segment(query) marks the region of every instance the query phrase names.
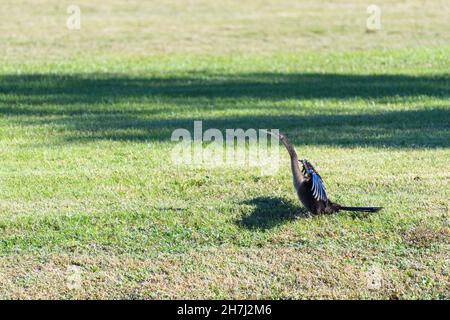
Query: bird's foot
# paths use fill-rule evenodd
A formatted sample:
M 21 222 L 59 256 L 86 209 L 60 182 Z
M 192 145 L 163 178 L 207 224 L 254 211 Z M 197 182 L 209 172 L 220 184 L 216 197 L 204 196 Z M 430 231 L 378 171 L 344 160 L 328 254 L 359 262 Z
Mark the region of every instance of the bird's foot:
M 299 215 L 296 216 L 299 218 L 312 218 L 312 214 L 308 211 L 304 212 L 306 211 L 301 211 Z

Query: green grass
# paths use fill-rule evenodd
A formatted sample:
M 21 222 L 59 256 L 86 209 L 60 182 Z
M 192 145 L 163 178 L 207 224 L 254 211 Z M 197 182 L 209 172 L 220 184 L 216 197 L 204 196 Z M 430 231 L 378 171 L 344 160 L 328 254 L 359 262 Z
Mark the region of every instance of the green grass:
M 389 33 L 357 35 L 355 29 L 327 25 L 325 18 L 307 27 L 328 47 L 315 46 L 299 52 L 310 31 L 298 34 L 299 40 L 282 47 L 292 37 L 285 7 L 270 1 L 255 20 L 270 16 L 278 28 L 271 28 L 236 13 L 227 20 L 219 5 L 193 11 L 193 17 L 181 15 L 187 29 L 176 35 L 160 34 L 141 43 L 126 31 L 138 30 L 140 25 L 130 25 L 130 13 L 138 4 L 132 1 L 125 15 L 118 1 L 111 1 L 108 11 L 90 4 L 87 23 L 76 37 L 86 37 L 85 54 L 72 51 L 71 36 L 48 35 L 62 5 L 47 1 L 50 14 L 42 29 L 27 30 L 12 22 L 2 28 L 20 36 L 8 38 L 0 63 L 0 298 L 245 298 L 449 298 L 448 249 L 449 149 L 450 47 L 428 40 L 432 27 L 448 23 L 433 16 L 427 20 L 418 42 L 427 44 L 427 48 L 409 47 L 410 42 L 396 43 Z M 287 152 L 281 148 L 282 166 L 275 175 L 261 176 L 258 171 L 240 167 L 178 167 L 171 162 L 171 132 L 178 127 L 193 130 L 193 120 L 203 120 L 203 128 L 277 128 L 288 135 L 301 157 L 311 160 L 322 174 L 331 199 L 342 204 L 384 206 L 384 211 L 370 215 L 342 214 L 309 218 L 298 217 L 301 208 L 292 189 Z M 157 46 L 173 37 L 186 37 L 196 25 L 214 20 L 201 41 L 176 47 L 171 41 L 167 54 Z M 356 40 L 359 36 L 383 39 L 384 45 L 347 47 L 342 43 L 334 53 L 330 49 L 342 39 Z M 83 285 L 77 291 L 67 288 L 68 266 L 80 266 Z M 115 30 L 83 32 L 103 14 L 117 23 Z M 240 21 L 228 36 L 220 34 L 218 47 L 209 33 L 234 20 Z M 120 52 L 106 49 L 109 34 L 118 35 L 109 45 L 130 37 L 129 47 Z M 377 290 L 367 287 L 369 269 L 378 269 L 383 283 Z M 22 1 L 8 6 L 12 20 L 19 19 L 12 8 L 26 8 L 23 18 L 44 7 L 30 8 Z M 180 8 L 173 5 L 153 7 L 165 22 Z M 266 28 L 271 44 L 267 47 L 258 34 L 258 28 Z M 249 13 L 259 2 L 253 1 L 236 8 Z M 408 30 L 402 23 L 398 31 L 404 37 Z M 28 43 L 34 35 L 41 39 L 34 45 Z M 271 6 L 279 8 L 278 15 L 269 10 Z M 324 5 L 331 10 L 333 2 Z M 38 21 L 30 18 L 30 26 Z

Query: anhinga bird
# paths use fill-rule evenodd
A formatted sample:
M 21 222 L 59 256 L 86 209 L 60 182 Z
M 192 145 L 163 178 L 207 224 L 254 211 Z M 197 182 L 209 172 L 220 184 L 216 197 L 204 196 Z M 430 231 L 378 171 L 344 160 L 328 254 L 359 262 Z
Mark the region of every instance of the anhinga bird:
M 284 135 L 267 132 L 279 138 L 286 148 L 290 156 L 293 179 L 293 184 L 299 199 L 307 209 L 307 210 L 313 214 L 331 214 L 336 213 L 342 210 L 350 211 L 369 212 L 374 212 L 379 211 L 382 207 L 347 207 L 334 203 L 329 200 L 321 177 L 310 162 L 307 160 L 299 160 L 295 150 Z M 299 162 L 302 162 L 302 170 L 300 170 Z

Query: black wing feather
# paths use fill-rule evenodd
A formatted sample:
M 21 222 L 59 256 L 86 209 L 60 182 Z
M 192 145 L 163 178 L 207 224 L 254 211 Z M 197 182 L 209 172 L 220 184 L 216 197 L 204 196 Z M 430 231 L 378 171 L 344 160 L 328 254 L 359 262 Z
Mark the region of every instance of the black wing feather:
M 327 197 L 326 190 L 321 177 L 310 162 L 305 159 L 301 161 L 301 162 L 303 166 L 303 170 L 302 170 L 305 175 L 309 175 L 312 183 L 311 186 L 311 190 L 314 198 L 318 201 L 322 200 L 326 202 L 328 200 Z
M 312 189 L 313 195 L 316 200 L 320 200 L 327 201 L 327 199 L 326 190 L 322 180 L 319 174 L 318 174 L 314 172 L 311 174 L 312 184 Z

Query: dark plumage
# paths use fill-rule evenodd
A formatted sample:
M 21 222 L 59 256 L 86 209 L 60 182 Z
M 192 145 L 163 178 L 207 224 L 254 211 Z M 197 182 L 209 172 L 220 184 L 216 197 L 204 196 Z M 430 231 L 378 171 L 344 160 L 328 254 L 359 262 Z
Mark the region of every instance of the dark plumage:
M 287 149 L 291 159 L 291 168 L 293 176 L 293 184 L 299 199 L 310 213 L 315 214 L 331 214 L 336 213 L 342 210 L 366 212 L 374 212 L 379 211 L 382 207 L 347 207 L 334 203 L 329 200 L 321 177 L 310 162 L 307 160 L 299 160 L 296 152 L 285 136 L 281 134 L 268 133 L 277 136 Z M 302 164 L 302 170 L 300 170 L 299 162 Z

